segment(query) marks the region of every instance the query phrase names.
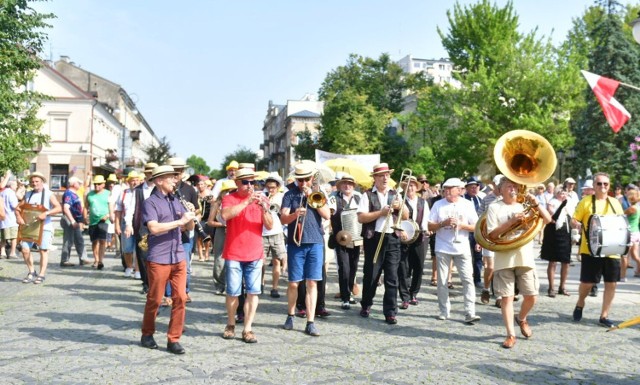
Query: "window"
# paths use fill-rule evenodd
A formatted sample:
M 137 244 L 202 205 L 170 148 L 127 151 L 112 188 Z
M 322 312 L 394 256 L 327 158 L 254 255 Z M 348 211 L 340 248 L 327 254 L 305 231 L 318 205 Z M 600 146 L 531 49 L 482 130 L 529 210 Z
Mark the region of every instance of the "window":
M 53 118 L 51 121 L 51 126 L 50 135 L 51 141 L 56 142 L 67 142 L 67 132 L 68 120 L 65 118 Z
M 69 166 L 66 164 L 51 164 L 50 179 L 49 188 L 52 190 L 60 190 L 65 189 L 69 186 L 67 181 L 69 172 Z
M 421 63 L 417 62 L 414 62 L 414 68 L 421 68 Z
M 444 64 L 440 64 L 439 67 L 440 70 L 443 71 L 447 68 L 446 67 Z

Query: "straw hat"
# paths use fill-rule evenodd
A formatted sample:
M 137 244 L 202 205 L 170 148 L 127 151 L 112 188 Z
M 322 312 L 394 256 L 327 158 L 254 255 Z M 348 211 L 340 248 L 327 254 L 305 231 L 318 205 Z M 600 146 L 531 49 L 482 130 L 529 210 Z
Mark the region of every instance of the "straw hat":
M 283 183 L 282 178 L 281 179 L 277 172 L 273 172 L 269 174 L 265 180 L 265 183 L 272 181 L 276 182 L 280 187 Z
M 115 174 L 109 174 L 108 179 L 107 177 L 107 181 L 114 182 L 118 183 L 118 180 Z
M 387 163 L 379 163 L 381 164 L 377 164 L 373 167 L 373 171 L 371 175 L 373 176 L 386 173 L 393 173 L 395 169 L 390 169 Z
M 133 171 L 130 171 L 126 179 L 127 181 L 127 182 L 131 180 L 132 179 L 140 178 L 140 176 L 135 170 L 131 170 Z
M 239 180 L 243 179 L 254 178 L 256 177 L 256 175 L 252 169 L 248 168 L 241 168 L 236 172 L 235 176 L 235 180 Z
M 158 168 L 158 164 L 153 162 L 150 162 L 145 164 L 144 171 L 145 173 L 149 173 L 153 172 L 153 171 L 157 166 Z
M 238 169 L 239 167 L 239 165 L 237 161 L 233 160 L 226 166 L 226 170 L 234 169 Z
M 95 184 L 104 184 L 106 181 L 103 175 L 95 175 L 93 178 L 92 183 Z
M 255 171 L 255 164 L 251 163 L 239 163 L 239 169 L 247 168 L 251 169 Z
M 40 178 L 43 182 L 46 182 L 46 179 L 42 173 L 36 171 L 36 172 L 31 173 L 28 177 L 28 179 L 30 182 L 32 178 L 36 177 Z
M 150 178 L 150 180 L 152 180 L 158 177 L 166 175 L 175 175 L 180 174 L 176 171 L 175 171 L 173 167 L 169 165 L 163 165 L 155 168 Z
M 294 172 L 292 176 L 296 179 L 309 177 L 313 175 L 314 174 L 316 170 L 313 166 L 307 163 L 301 163 L 294 166 Z
M 175 169 L 181 169 L 186 167 L 186 163 L 182 158 L 176 157 L 172 157 L 168 159 L 166 164 L 173 167 L 175 171 Z
M 347 173 L 344 173 L 340 179 L 336 181 L 336 186 L 339 188 L 342 183 L 351 183 L 356 186 L 356 182 L 354 177 Z
M 234 181 L 232 180 L 224 180 L 221 185 L 220 193 L 231 190 L 237 189 L 237 187 Z

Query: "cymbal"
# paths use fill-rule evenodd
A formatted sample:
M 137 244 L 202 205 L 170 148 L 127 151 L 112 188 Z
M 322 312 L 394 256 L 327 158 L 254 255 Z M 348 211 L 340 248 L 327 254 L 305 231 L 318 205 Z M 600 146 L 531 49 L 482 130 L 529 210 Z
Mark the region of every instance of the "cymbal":
M 338 243 L 339 244 L 344 247 L 345 246 L 349 245 L 352 241 L 352 237 L 350 233 L 344 230 L 342 230 L 336 234 L 336 239 Z

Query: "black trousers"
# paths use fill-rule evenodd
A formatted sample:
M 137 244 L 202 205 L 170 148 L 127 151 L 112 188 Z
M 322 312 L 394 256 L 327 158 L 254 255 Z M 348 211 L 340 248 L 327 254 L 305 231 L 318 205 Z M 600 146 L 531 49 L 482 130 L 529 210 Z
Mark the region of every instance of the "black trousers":
M 469 236 L 470 249 L 472 257 L 473 275 L 474 284 L 478 285 L 483 282 L 482 270 L 483 266 L 482 253 L 481 251 L 476 251 L 476 242 L 473 232 Z
M 325 302 L 326 282 L 327 280 L 326 271 L 323 265 L 322 274 L 322 280 L 317 282 L 317 293 L 316 314 L 321 310 L 325 308 Z M 298 294 L 296 304 L 297 309 L 301 310 L 306 308 L 306 304 L 305 300 L 306 296 L 306 280 L 302 280 L 304 281 L 299 282 L 298 289 Z
M 384 270 L 384 281 L 385 291 L 383 299 L 383 312 L 386 317 L 397 315 L 398 275 L 398 267 L 401 259 L 400 240 L 395 234 L 386 234 L 377 260 L 375 264 L 373 260 L 378 243 L 380 239 L 381 233 L 376 232 L 372 238 L 364 240 L 364 246 L 365 254 L 362 299 L 361 304 L 363 309 L 372 306 L 377 288 L 377 283 Z
M 348 302 L 350 299 L 352 289 L 355 283 L 355 279 L 359 261 L 360 247 L 348 248 L 339 245 L 335 248 L 337 259 L 337 264 L 338 278 L 341 300 L 343 302 Z
M 401 251 L 402 255 L 398 270 L 400 299 L 404 302 L 408 302 L 414 297 L 416 297 L 421 288 L 426 252 L 427 241 L 423 241 L 421 236 L 418 240 L 411 244 L 401 246 Z

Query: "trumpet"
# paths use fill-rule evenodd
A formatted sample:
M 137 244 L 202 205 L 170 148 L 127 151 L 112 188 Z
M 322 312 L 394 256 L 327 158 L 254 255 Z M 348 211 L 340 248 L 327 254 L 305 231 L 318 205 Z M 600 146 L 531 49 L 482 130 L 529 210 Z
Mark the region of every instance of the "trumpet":
M 311 193 L 308 197 L 303 193 L 301 197 L 299 207 L 302 207 L 306 197 L 306 203 L 305 208 L 309 208 L 318 209 L 322 207 L 327 203 L 327 199 L 323 193 L 319 191 L 314 191 L 316 192 Z M 306 219 L 306 214 L 302 216 L 302 221 L 300 221 L 300 216 L 297 217 L 295 222 L 293 239 L 295 244 L 299 247 L 301 245 L 304 226 Z M 313 178 L 312 190 L 318 190 L 319 186 L 318 180 L 319 176 L 319 172 L 316 172 Z

